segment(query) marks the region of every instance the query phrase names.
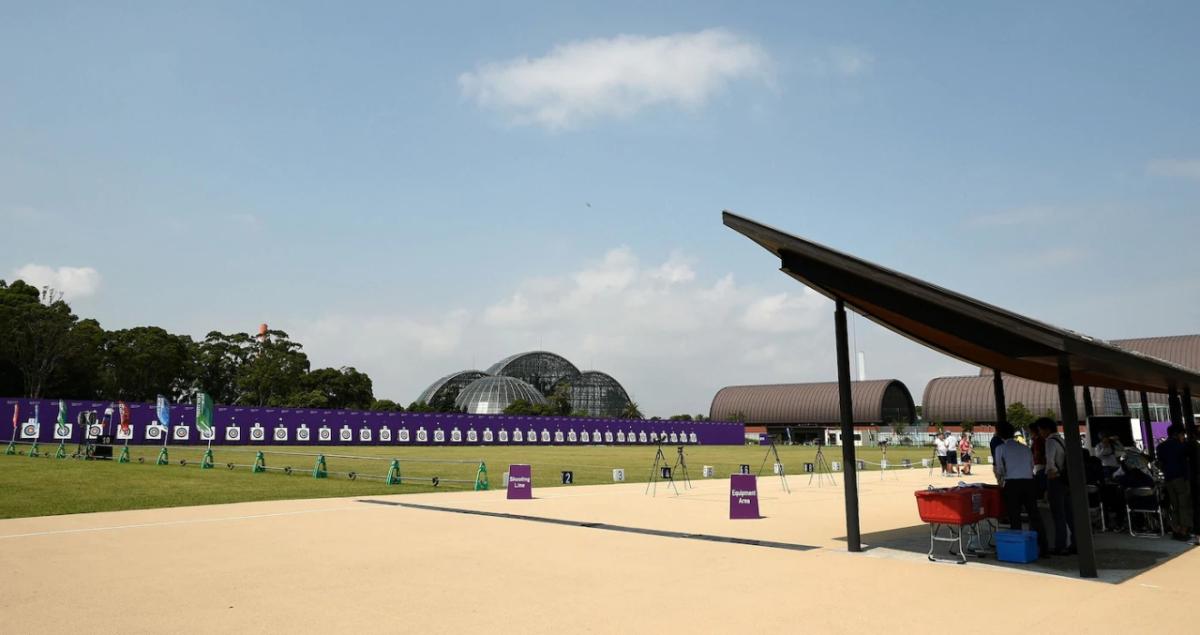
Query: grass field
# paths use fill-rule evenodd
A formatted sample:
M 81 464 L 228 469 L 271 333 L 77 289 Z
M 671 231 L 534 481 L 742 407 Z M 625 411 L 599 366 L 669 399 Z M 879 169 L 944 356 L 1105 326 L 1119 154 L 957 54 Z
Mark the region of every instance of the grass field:
M 561 470 L 573 470 L 575 485 L 612 483 L 612 469 L 625 468 L 627 482 L 646 482 L 656 452 L 653 446 L 619 447 L 597 446 L 477 447 L 314 446 L 282 448 L 214 447 L 215 469 L 201 470 L 198 466 L 203 447 L 170 447 L 171 465 L 155 466 L 159 446 L 130 446 L 132 463 L 0 455 L 0 518 L 20 517 L 267 500 L 411 493 L 433 491 L 432 476 L 440 477 L 440 489 L 470 488 L 480 461 L 486 462 L 492 488 L 498 488 L 509 463 L 531 463 L 535 487 L 561 486 Z M 713 465 L 718 478 L 737 471 L 739 464 L 750 464 L 752 472 L 758 472 L 767 450 L 757 446 L 687 446 L 686 458 L 692 480 L 700 479 L 703 465 Z M 780 456 L 793 478 L 803 478 L 803 464 L 814 460 L 816 447 L 779 447 Z M 932 456 L 929 448 L 889 448 L 889 465 L 897 465 L 907 457 L 920 469 L 920 459 Z M 329 478 L 315 480 L 311 475 L 316 458 L 285 453 L 326 454 Z M 392 458 L 400 459 L 403 485 L 387 486 L 383 481 Z M 868 461 L 867 470 L 877 470 L 882 454 L 879 448 L 858 448 L 858 458 Z M 264 449 L 268 473 L 252 473 L 249 467 L 257 449 Z M 826 461 L 841 460 L 841 448 L 825 448 Z M 663 447 L 671 465 L 676 461 L 675 447 Z M 44 445 L 40 448 L 53 454 L 55 445 Z M 290 476 L 281 471 L 287 466 L 294 468 Z M 359 477 L 351 481 L 346 474 L 353 471 Z M 762 474 L 771 475 L 770 461 Z

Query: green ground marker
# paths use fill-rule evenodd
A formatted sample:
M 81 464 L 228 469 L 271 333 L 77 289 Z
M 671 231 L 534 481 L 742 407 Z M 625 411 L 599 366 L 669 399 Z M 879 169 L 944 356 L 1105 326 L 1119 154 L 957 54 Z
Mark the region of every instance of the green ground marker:
M 65 440 L 60 440 L 60 444 L 58 446 L 55 454 L 55 458 L 60 459 L 65 459 L 67 455 L 65 444 Z
M 397 485 L 401 484 L 401 477 L 400 464 L 398 459 L 392 459 L 389 469 L 386 481 L 386 485 Z
M 130 463 L 130 455 L 128 445 L 123 446 L 122 450 L 119 456 L 118 463 Z
M 252 473 L 260 473 L 266 471 L 265 458 L 263 453 L 260 449 L 256 454 L 255 462 L 252 468 Z
M 161 449 L 156 462 L 157 465 L 169 465 L 169 459 L 167 447 L 164 445 Z
M 17 453 L 15 439 L 9 443 L 5 452 L 6 455 L 14 455 Z
M 313 478 L 320 479 L 326 478 L 328 474 L 326 464 L 326 460 L 324 454 L 319 454 L 315 463 L 312 474 Z
M 29 450 L 28 456 L 31 458 L 36 458 L 39 454 L 39 448 L 38 441 L 35 439 Z
M 201 460 L 200 469 L 212 469 L 214 466 L 213 452 L 212 452 L 211 448 L 207 448 Z
M 489 490 L 489 483 L 486 463 L 481 461 L 477 473 L 474 486 L 474 491 L 485 491 Z

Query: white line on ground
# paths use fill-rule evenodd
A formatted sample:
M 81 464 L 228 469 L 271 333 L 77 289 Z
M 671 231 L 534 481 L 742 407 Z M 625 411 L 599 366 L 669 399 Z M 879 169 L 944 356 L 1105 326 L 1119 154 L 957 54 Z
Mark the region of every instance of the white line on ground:
M 119 530 L 192 524 L 246 520 L 337 511 L 362 510 L 362 506 L 347 506 L 343 507 L 262 514 L 212 518 L 203 518 L 112 526 L 55 530 L 6 535 L 0 535 L 0 540 L 55 535 Z

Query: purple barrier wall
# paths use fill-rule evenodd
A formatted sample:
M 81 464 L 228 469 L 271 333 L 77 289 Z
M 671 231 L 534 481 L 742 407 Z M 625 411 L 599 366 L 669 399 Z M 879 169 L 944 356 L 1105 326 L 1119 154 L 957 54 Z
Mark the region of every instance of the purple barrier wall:
M 656 443 L 661 436 L 667 444 L 740 445 L 744 443 L 744 425 L 736 422 L 639 420 L 557 417 L 524 417 L 493 415 L 407 413 L 230 406 L 215 407 L 213 445 L 525 445 L 574 445 L 597 444 L 623 445 Z M 69 430 L 57 430 L 58 400 L 4 399 L 0 419 L 0 440 L 7 441 L 12 432 L 11 420 L 14 403 L 19 406 L 18 438 L 31 441 L 24 433 L 34 415 L 34 404 L 39 405 L 37 439 L 45 444 L 65 438 L 69 442 L 78 442 L 83 432 L 77 422 L 80 411 L 95 411 L 101 419 L 106 408 L 113 407 L 115 413 L 107 432 L 118 437 L 115 402 L 66 400 Z M 170 417 L 170 445 L 207 444 L 195 427 L 195 407 L 191 405 L 172 405 Z M 132 444 L 162 444 L 149 424 L 156 422 L 154 403 L 127 403 L 131 413 Z

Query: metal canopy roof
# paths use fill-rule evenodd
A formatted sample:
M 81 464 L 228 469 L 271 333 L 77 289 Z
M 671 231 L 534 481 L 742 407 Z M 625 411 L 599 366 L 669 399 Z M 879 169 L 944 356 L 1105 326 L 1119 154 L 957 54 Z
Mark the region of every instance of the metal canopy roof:
M 960 360 L 1024 378 L 1056 384 L 1058 380 L 1057 361 L 1062 354 L 1068 356 L 1073 384 L 1161 392 L 1188 386 L 1200 389 L 1200 374 L 1185 367 L 1137 352 L 1125 350 L 1088 336 L 1041 322 L 831 249 L 727 211 L 723 213 L 723 224 L 751 239 L 780 258 L 782 271 L 830 298 L 841 298 L 851 309 L 889 329 Z

